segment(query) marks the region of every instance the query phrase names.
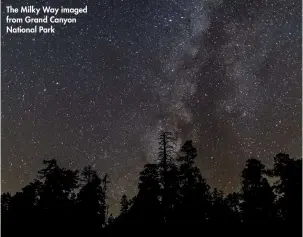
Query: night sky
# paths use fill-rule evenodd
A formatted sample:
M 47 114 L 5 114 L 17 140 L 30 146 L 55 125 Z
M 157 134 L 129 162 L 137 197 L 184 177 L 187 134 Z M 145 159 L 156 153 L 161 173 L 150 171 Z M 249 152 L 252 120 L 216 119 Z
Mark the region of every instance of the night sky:
M 2 191 L 16 192 L 34 179 L 44 159 L 56 158 L 63 167 L 78 169 L 90 164 L 101 174 L 108 171 L 111 180 L 110 205 L 114 208 L 123 193 L 133 195 L 136 191 L 138 174 L 146 163 L 156 161 L 158 146 L 157 137 L 161 129 L 174 132 L 179 147 L 186 139 L 193 139 L 199 153 L 197 161 L 203 176 L 211 186 L 219 188 L 226 192 L 236 191 L 239 186 L 240 174 L 248 158 L 255 157 L 270 166 L 274 155 L 281 151 L 288 152 L 293 157 L 301 157 L 301 1 L 273 0 L 264 1 L 248 0 L 223 1 L 217 0 L 115 0 L 89 1 L 30 1 L 4 0 L 2 7 Z M 88 6 L 88 14 L 76 16 L 77 24 L 56 25 L 56 34 L 24 34 L 14 35 L 5 33 L 5 5 L 21 6 L 27 4 L 55 6 L 80 7 Z

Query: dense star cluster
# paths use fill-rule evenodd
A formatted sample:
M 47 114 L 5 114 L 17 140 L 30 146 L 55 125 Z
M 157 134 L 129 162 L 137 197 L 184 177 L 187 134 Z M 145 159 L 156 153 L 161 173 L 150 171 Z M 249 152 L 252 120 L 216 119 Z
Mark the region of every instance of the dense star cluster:
M 138 173 L 145 163 L 156 160 L 158 149 L 157 136 L 161 130 L 171 131 L 177 140 L 176 149 L 187 139 L 193 139 L 199 155 L 197 161 L 203 176 L 212 187 L 217 187 L 227 192 L 237 190 L 239 183 L 239 174 L 248 158 L 255 157 L 270 165 L 274 154 L 283 151 L 295 156 L 301 156 L 301 10 L 299 1 L 211 0 L 170 0 L 166 1 L 136 0 L 132 1 L 120 0 L 85 1 L 29 1 L 4 0 L 2 7 L 2 116 L 2 190 L 12 192 L 19 191 L 24 185 L 35 178 L 36 171 L 41 168 L 43 159 L 55 158 L 65 167 L 80 169 L 86 165 L 91 165 L 101 173 L 108 172 L 111 183 L 110 202 L 113 206 L 123 193 L 132 194 L 136 192 Z M 24 34 L 14 35 L 5 33 L 5 5 L 21 6 L 21 4 L 40 6 L 88 7 L 88 15 L 77 16 L 77 24 L 56 25 L 56 34 Z

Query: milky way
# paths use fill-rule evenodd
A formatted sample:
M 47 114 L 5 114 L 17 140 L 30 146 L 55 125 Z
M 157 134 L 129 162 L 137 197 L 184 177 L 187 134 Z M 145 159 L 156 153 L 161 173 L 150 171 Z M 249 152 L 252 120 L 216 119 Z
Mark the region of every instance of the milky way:
M 41 168 L 43 159 L 56 158 L 62 166 L 78 169 L 90 164 L 101 173 L 108 172 L 111 180 L 110 204 L 114 207 L 123 192 L 132 195 L 136 192 L 137 177 L 144 164 L 155 161 L 158 147 L 157 136 L 162 129 L 173 132 L 176 138 L 176 150 L 187 139 L 193 139 L 199 152 L 197 162 L 204 176 L 212 187 L 219 187 L 227 193 L 238 189 L 240 173 L 247 159 L 254 156 L 270 166 L 273 155 L 281 151 L 289 152 L 291 156 L 301 156 L 301 5 L 299 1 L 212 1 L 208 0 L 132 1 L 105 0 L 101 1 L 25 1 L 29 4 L 74 7 L 88 5 L 88 15 L 77 17 L 77 23 L 58 27 L 55 35 L 2 35 L 2 190 L 15 192 L 35 178 L 37 170 Z M 5 0 L 2 4 L 17 6 L 26 2 Z M 2 22 L 6 15 L 2 6 Z

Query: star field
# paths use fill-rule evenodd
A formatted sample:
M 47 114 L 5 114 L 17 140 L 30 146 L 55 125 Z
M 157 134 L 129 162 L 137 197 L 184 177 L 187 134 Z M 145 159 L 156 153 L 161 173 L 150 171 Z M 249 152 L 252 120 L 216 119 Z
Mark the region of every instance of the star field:
M 301 156 L 301 14 L 300 1 L 251 1 L 190 0 L 148 1 L 105 0 L 96 1 L 26 1 L 27 4 L 78 7 L 88 6 L 88 14 L 77 17 L 77 24 L 57 26 L 56 35 L 38 34 L 8 35 L 2 30 L 2 191 L 18 191 L 35 177 L 37 170 L 41 168 L 43 159 L 56 158 L 62 166 L 79 169 L 90 163 L 99 173 L 108 172 L 111 179 L 110 204 L 114 206 L 123 193 L 135 194 L 138 174 L 145 163 L 156 160 L 158 144 L 156 138 L 162 129 L 172 131 L 178 139 L 176 143 L 177 148 L 187 139 L 193 139 L 199 155 L 197 162 L 204 176 L 212 187 L 218 187 L 227 192 L 237 189 L 241 171 L 247 158 L 255 157 L 270 165 L 275 154 L 281 151 L 288 152 L 293 156 Z M 5 0 L 2 5 L 2 22 L 6 15 L 4 5 L 20 6 L 26 2 Z

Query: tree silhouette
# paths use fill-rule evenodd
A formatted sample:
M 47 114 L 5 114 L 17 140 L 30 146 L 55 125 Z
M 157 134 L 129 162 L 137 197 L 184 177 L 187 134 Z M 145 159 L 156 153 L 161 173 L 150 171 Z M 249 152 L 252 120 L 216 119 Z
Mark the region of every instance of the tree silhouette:
M 176 215 L 180 222 L 184 224 L 194 224 L 195 222 L 200 223 L 207 219 L 207 214 L 209 210 L 210 206 L 210 198 L 209 187 L 204 180 L 201 175 L 199 169 L 195 164 L 195 159 L 197 156 L 197 150 L 193 145 L 191 139 L 182 146 L 180 150 L 181 154 L 178 158 L 178 161 L 181 162 L 179 174 L 180 186 L 180 202 L 176 211 Z
M 286 221 L 287 225 L 297 226 L 301 232 L 302 214 L 302 159 L 298 160 L 290 158 L 288 154 L 280 153 L 274 157 L 274 168 L 270 170 L 269 169 L 271 176 L 276 176 L 279 180 L 275 183 L 274 188 L 278 195 L 277 206 L 279 213 L 279 217 Z
M 79 178 L 78 172 L 59 167 L 56 160 L 47 160 L 43 162 L 45 167 L 38 172 L 38 178 L 15 194 L 3 193 L 1 199 L 2 234 L 14 236 L 24 235 L 33 236 L 91 236 L 99 233 L 105 236 L 112 236 L 118 234 L 132 234 L 135 228 L 142 228 L 151 234 L 156 234 L 165 227 L 170 231 L 183 227 L 198 231 L 202 228 L 205 233 L 209 231 L 215 236 L 230 234 L 234 236 L 261 235 L 281 236 L 292 230 L 294 236 L 301 236 L 302 160 L 292 159 L 286 154 L 280 153 L 275 156 L 273 169 L 268 169 L 257 159 L 248 159 L 242 174 L 241 190 L 227 195 L 217 189 L 211 191 L 195 163 L 198 153 L 191 140 L 186 141 L 180 150 L 176 165 L 173 160 L 174 153 L 170 135 L 162 132 L 160 144 L 159 162 L 155 164 L 146 164 L 140 173 L 137 194 L 132 198 L 122 195 L 120 215 L 114 218 L 111 214 L 106 221 L 108 178 L 107 174 L 100 178 L 95 170 L 88 166 L 83 169 Z M 265 175 L 273 177 L 277 180 L 271 187 Z
M 248 159 L 242 174 L 242 195 L 243 201 L 241 205 L 243 213 L 244 222 L 251 225 L 262 224 L 270 224 L 270 222 L 274 216 L 274 193 L 267 180 L 264 176 L 266 172 L 265 167 L 259 160 L 253 159 Z
M 223 224 L 226 220 L 227 222 L 226 215 L 227 211 L 226 208 L 227 206 L 224 199 L 224 195 L 222 191 L 218 191 L 217 188 L 215 188 L 212 193 L 212 214 L 210 217 L 210 218 L 213 222 Z
M 160 179 L 158 170 L 158 166 L 155 164 L 146 164 L 143 170 L 140 174 L 139 180 L 140 180 L 138 187 L 138 194 L 134 199 L 130 211 L 131 216 L 141 225 L 150 226 L 162 223 L 163 221 L 162 216 L 162 212 L 160 200 L 160 196 L 161 192 L 159 179 Z
M 6 235 L 7 235 L 11 232 L 9 232 L 12 227 L 13 223 L 11 207 L 11 203 L 12 197 L 10 193 L 3 193 L 1 196 L 1 234 Z
M 82 186 L 78 194 L 77 200 L 77 204 L 79 212 L 79 220 L 83 230 L 88 234 L 92 234 L 98 232 L 100 232 L 104 224 L 105 224 L 106 206 L 105 200 L 106 196 L 102 186 L 102 181 L 95 170 L 92 170 L 91 166 L 88 166 L 83 169 L 82 174 L 84 184 Z
M 8 233 L 17 235 L 21 233 L 21 232 L 25 233 L 29 233 L 30 229 L 31 223 L 38 221 L 37 217 L 38 211 L 36 204 L 37 204 L 39 188 L 41 183 L 37 181 L 33 183 L 31 183 L 23 188 L 22 192 L 18 192 L 13 196 L 6 194 L 2 194 L 2 206 L 5 208 L 2 218 L 6 220 L 3 222 L 3 233 Z M 20 228 L 14 228 L 14 226 L 18 226 Z
M 161 191 L 166 193 L 161 195 L 166 197 L 166 203 L 162 203 L 164 217 L 164 221 L 168 224 L 174 224 L 174 223 L 176 219 L 176 210 L 180 204 L 181 199 L 180 192 L 180 183 L 179 170 L 177 166 L 171 162 L 169 170 L 167 172 L 166 187 L 166 191 L 164 190 Z
M 129 200 L 128 200 L 126 195 L 124 194 L 121 199 L 120 205 L 121 203 L 121 209 L 120 213 L 122 214 L 126 214 L 128 212 L 130 203 Z
M 58 167 L 56 160 L 52 159 L 43 161 L 43 164 L 47 166 L 38 172 L 38 176 L 43 183 L 41 187 L 40 196 L 38 203 L 40 214 L 44 218 L 40 220 L 40 225 L 44 228 L 48 228 L 49 230 L 47 234 L 49 235 L 58 234 L 57 230 L 60 230 L 61 235 L 71 234 L 75 223 L 75 216 L 74 212 L 75 208 L 75 202 L 74 197 L 76 189 L 78 186 L 78 171 L 74 171 Z M 56 227 L 49 229 L 49 224 Z
M 162 188 L 161 193 L 162 212 L 164 220 L 165 223 L 168 217 L 168 216 L 171 211 L 171 204 L 169 200 L 172 196 L 173 188 L 174 184 L 172 182 L 172 176 L 177 173 L 175 172 L 176 168 L 173 161 L 174 159 L 173 137 L 171 132 L 166 132 L 162 131 L 159 136 L 158 141 L 159 139 L 159 154 L 158 152 L 159 170 L 160 178 L 159 180 Z
M 241 196 L 238 192 L 234 192 L 229 194 L 225 197 L 225 202 L 228 208 L 228 216 L 227 218 L 229 223 L 236 225 L 240 224 L 241 220 L 241 211 L 240 206 Z
M 8 213 L 10 204 L 12 198 L 10 193 L 3 193 L 1 196 L 1 213 L 2 217 Z

